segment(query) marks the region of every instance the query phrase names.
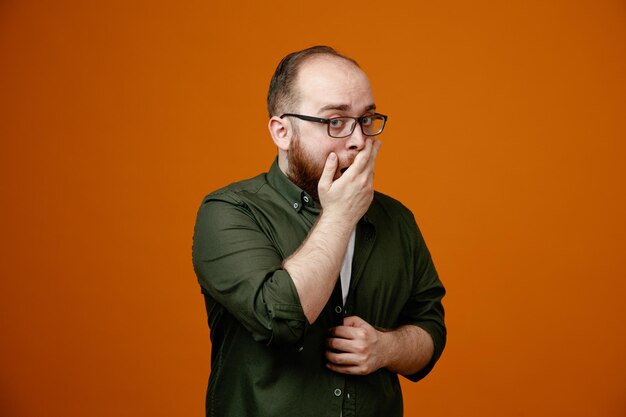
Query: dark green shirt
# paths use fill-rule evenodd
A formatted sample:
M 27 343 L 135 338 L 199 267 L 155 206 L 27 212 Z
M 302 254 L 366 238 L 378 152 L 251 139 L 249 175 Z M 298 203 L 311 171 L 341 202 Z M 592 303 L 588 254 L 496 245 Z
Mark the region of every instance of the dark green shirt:
M 426 246 L 410 211 L 397 201 L 377 192 L 369 209 L 357 226 L 351 281 L 344 307 L 339 280 L 327 304 L 315 322 L 307 323 L 292 277 L 282 268 L 282 262 L 302 244 L 319 214 L 312 198 L 291 182 L 274 163 L 269 172 L 231 185 L 207 195 L 199 210 L 194 234 L 193 263 L 205 300 L 212 343 L 211 370 L 206 400 L 206 416 L 292 416 L 301 417 L 402 416 L 402 398 L 398 375 L 383 368 L 367 376 L 350 376 L 332 372 L 325 367 L 325 342 L 330 328 L 341 324 L 344 316 L 356 315 L 378 328 L 392 329 L 405 324 L 418 325 L 432 336 L 435 348 L 432 360 L 421 372 L 405 376 L 414 382 L 422 378 L 432 369 L 444 349 L 446 334 L 441 300 L 445 293 Z

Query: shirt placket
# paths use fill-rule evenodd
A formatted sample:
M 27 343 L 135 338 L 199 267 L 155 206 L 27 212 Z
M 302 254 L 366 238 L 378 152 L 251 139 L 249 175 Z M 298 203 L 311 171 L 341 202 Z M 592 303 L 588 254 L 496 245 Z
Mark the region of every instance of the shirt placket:
M 341 411 L 338 415 L 341 417 L 355 416 L 356 407 L 355 388 L 352 378 L 348 375 L 337 373 L 333 373 L 331 380 L 331 401 L 336 401 Z M 330 299 L 328 305 L 332 319 L 332 327 L 344 324 L 343 320 L 352 310 L 350 297 L 349 295 L 345 306 L 343 300 L 340 280 L 338 279 Z

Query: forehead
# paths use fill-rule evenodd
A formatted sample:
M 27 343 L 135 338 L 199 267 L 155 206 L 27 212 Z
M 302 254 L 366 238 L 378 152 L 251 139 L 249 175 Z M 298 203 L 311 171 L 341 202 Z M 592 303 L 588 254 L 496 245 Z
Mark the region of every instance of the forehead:
M 298 73 L 296 84 L 299 111 L 306 112 L 318 112 L 324 108 L 335 107 L 344 109 L 350 113 L 361 114 L 374 104 L 373 95 L 369 81 L 365 73 L 353 63 L 334 56 L 319 56 L 311 58 L 302 64 Z

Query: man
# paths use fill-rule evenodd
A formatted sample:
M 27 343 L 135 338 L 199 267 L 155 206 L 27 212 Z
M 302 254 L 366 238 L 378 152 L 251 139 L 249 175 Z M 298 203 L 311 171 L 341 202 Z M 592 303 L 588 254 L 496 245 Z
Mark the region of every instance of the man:
M 375 137 L 383 131 L 387 117 L 377 113 L 369 81 L 356 62 L 327 47 L 318 46 L 287 55 L 280 63 L 272 79 L 268 96 L 269 130 L 279 154 L 268 173 L 230 185 L 207 196 L 199 210 L 194 237 L 193 262 L 205 299 L 212 341 L 211 371 L 206 401 L 207 416 L 402 416 L 402 397 L 397 373 L 415 382 L 428 374 L 443 351 L 446 337 L 441 300 L 445 292 L 411 212 L 394 199 L 373 191 L 374 164 L 381 144 Z

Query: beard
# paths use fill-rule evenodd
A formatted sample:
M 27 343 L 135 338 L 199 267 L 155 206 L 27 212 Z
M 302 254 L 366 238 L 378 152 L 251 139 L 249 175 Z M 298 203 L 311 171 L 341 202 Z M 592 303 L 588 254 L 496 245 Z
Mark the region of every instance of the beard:
M 293 139 L 287 155 L 289 169 L 288 178 L 295 184 L 311 196 L 319 204 L 318 184 L 324 168 L 324 164 L 317 162 L 309 155 L 307 155 L 301 143 L 299 136 L 295 135 Z

